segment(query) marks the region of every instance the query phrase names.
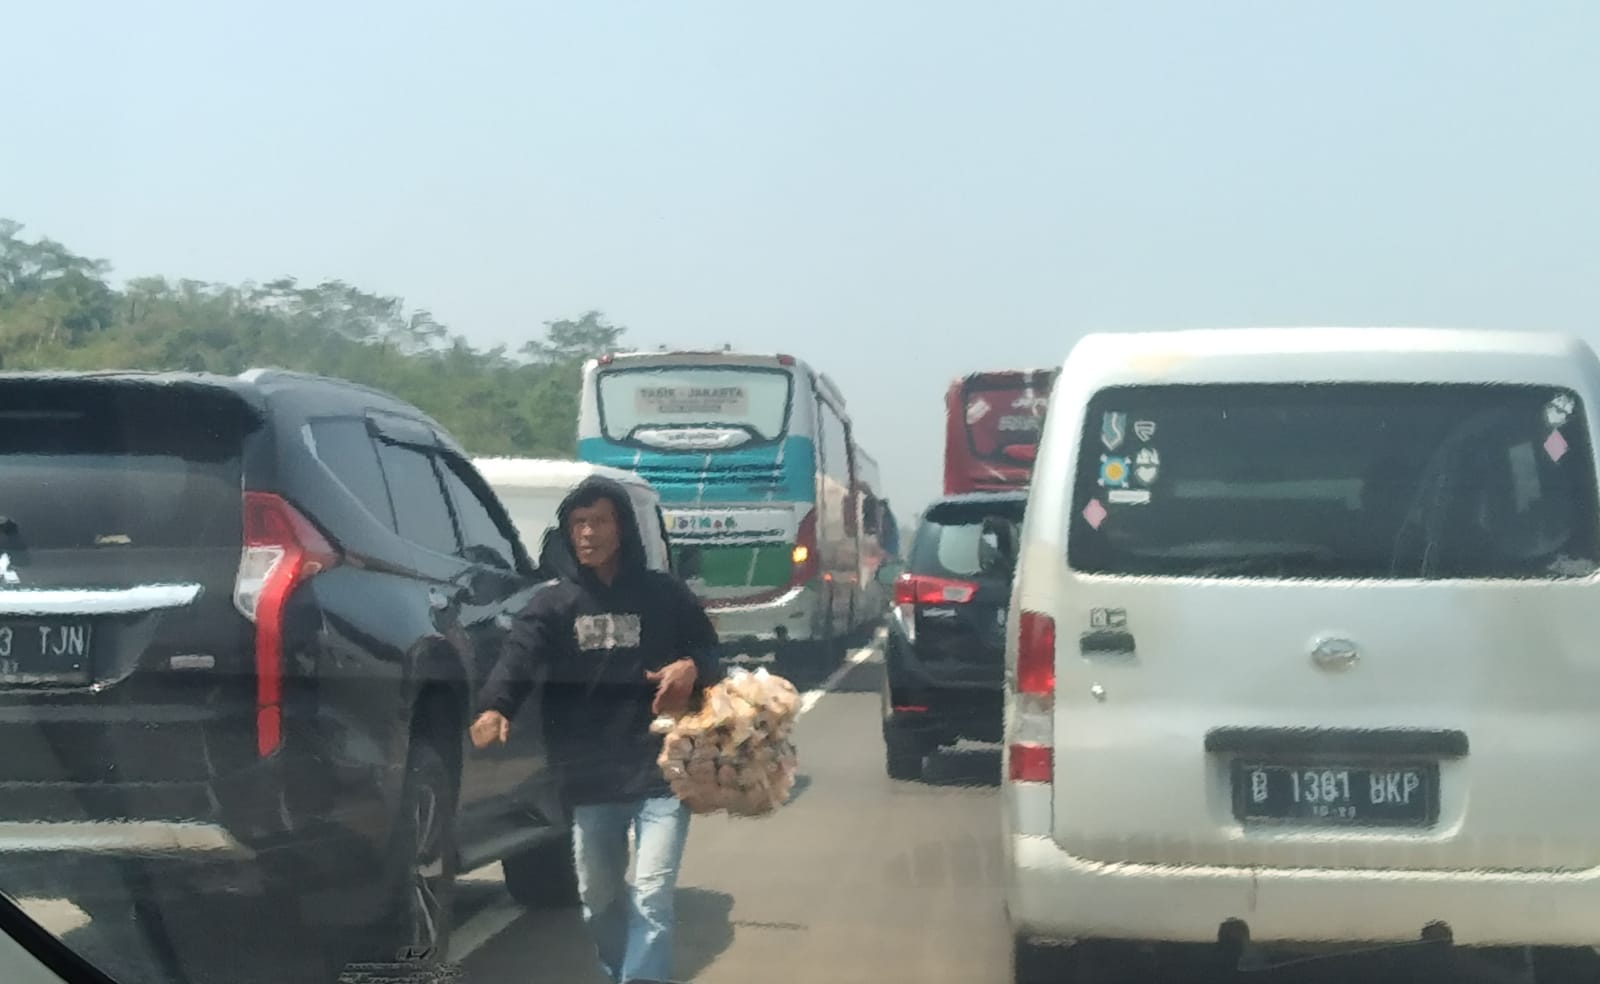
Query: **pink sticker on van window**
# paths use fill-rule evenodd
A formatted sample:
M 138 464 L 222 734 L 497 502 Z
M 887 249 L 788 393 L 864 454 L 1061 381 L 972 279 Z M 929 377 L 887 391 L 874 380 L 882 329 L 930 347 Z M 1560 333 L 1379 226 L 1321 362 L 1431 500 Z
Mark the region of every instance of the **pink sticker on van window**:
M 1554 430 L 1542 445 L 1553 461 L 1559 461 L 1567 451 L 1570 446 L 1559 430 Z
M 1108 511 L 1098 499 L 1093 499 L 1083 510 L 1082 515 L 1092 528 L 1098 529 L 1108 515 Z

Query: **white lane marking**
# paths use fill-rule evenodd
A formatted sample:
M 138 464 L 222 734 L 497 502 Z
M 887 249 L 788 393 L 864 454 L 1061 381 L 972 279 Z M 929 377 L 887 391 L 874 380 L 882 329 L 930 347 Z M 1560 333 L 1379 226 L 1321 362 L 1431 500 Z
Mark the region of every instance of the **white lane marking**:
M 507 896 L 493 903 L 456 928 L 451 940 L 448 959 L 453 962 L 461 962 L 506 929 L 524 913 L 523 907 Z M 498 870 L 499 865 L 485 866 L 491 870 Z
M 807 692 L 802 697 L 796 717 L 802 716 L 811 710 L 825 695 L 831 691 L 857 666 L 873 658 L 876 652 L 875 647 L 865 647 L 851 654 L 847 661 L 839 667 L 817 688 Z

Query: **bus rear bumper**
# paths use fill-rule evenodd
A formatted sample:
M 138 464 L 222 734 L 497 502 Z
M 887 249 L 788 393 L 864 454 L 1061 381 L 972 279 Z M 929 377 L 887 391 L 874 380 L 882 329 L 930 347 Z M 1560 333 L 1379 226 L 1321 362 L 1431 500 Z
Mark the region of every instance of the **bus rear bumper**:
M 739 647 L 766 644 L 770 646 L 789 641 L 807 641 L 813 637 L 817 599 L 815 591 L 804 585 L 789 590 L 775 599 L 754 604 L 717 604 L 706 609 L 724 647 L 736 651 Z

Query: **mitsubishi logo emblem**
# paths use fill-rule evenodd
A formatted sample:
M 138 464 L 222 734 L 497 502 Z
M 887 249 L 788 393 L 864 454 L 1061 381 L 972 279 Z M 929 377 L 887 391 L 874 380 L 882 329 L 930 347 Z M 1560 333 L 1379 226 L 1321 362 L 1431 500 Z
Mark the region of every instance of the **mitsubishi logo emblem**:
M 7 584 L 16 584 L 20 583 L 20 579 L 17 573 L 11 569 L 11 560 L 8 553 L 0 553 L 0 583 Z

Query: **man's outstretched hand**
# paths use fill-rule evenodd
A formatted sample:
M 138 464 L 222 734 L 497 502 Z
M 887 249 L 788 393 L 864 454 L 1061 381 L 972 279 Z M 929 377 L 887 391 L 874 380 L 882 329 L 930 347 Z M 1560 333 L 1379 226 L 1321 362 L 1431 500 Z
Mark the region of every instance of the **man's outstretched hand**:
M 698 674 L 697 669 L 692 659 L 682 658 L 656 671 L 647 671 L 645 675 L 648 680 L 658 685 L 652 707 L 654 714 L 681 714 L 687 710 Z
M 470 736 L 474 747 L 481 750 L 487 748 L 497 741 L 503 744 L 507 741 L 509 733 L 509 720 L 498 711 L 488 710 L 479 715 L 470 728 Z

